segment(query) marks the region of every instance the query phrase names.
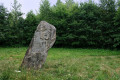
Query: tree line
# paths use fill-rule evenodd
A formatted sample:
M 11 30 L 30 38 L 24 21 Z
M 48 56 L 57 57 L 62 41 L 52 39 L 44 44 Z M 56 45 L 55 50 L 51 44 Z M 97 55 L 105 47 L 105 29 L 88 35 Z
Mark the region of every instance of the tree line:
M 70 47 L 89 48 L 108 48 L 115 49 L 113 48 L 119 49 L 120 47 L 120 1 L 110 0 L 100 0 L 99 3 L 96 3 L 91 0 L 90 0 L 87 2 L 82 3 L 78 3 L 73 0 L 66 0 L 64 4 L 61 0 L 57 0 L 56 4 L 52 6 L 50 4 L 48 0 L 41 0 L 40 7 L 37 14 L 34 14 L 33 11 L 28 12 L 25 19 L 22 16 L 23 14 L 20 9 L 21 8 L 21 4 L 18 3 L 17 0 L 14 0 L 14 3 L 10 12 L 2 5 L 0 5 L 0 45 L 3 46 L 24 46 L 29 45 L 30 42 L 34 34 L 34 32 L 39 22 L 43 20 L 48 22 L 52 24 L 56 27 L 57 31 L 57 37 L 55 45 L 57 47 Z

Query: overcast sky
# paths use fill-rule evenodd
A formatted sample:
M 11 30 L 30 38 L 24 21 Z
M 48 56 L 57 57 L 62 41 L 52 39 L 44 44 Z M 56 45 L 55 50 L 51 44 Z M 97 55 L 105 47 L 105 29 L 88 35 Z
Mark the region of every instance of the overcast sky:
M 16 0 L 22 5 L 21 10 L 24 14 L 25 12 L 24 18 L 26 14 L 31 10 L 32 10 L 35 14 L 37 10 L 38 11 L 40 5 L 40 1 L 42 0 Z M 2 4 L 10 11 L 12 9 L 11 5 L 12 6 L 14 0 L 0 0 L 0 4 Z M 57 0 L 49 0 L 51 5 L 54 5 L 55 4 Z M 87 1 L 89 0 L 73 0 L 76 2 L 82 2 Z M 65 2 L 65 0 L 62 0 L 62 2 Z M 99 0 L 95 0 L 93 1 L 97 1 Z

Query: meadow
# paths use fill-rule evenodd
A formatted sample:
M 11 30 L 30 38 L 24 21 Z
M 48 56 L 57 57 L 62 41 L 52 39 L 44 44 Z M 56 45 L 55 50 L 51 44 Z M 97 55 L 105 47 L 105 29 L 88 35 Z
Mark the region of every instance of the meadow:
M 45 64 L 42 69 L 38 70 L 22 69 L 21 72 L 16 72 L 16 70 L 19 70 L 24 56 L 27 49 L 27 47 L 22 47 L 20 48 L 0 48 L 0 80 L 120 80 L 120 50 L 114 50 L 96 49 L 83 49 L 77 48 L 77 49 L 59 48 L 53 48 L 48 52 L 48 56 Z

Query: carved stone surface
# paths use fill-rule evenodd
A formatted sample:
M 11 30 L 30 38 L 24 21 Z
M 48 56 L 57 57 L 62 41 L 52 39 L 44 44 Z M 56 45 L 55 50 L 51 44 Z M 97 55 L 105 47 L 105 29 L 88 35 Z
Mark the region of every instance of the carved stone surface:
M 47 57 L 48 51 L 53 45 L 56 39 L 56 28 L 52 25 L 44 21 L 41 21 L 36 30 L 34 34 L 34 37 L 32 39 L 28 49 L 26 53 L 22 63 L 21 66 L 27 68 L 31 68 L 38 69 L 42 67 L 45 62 Z

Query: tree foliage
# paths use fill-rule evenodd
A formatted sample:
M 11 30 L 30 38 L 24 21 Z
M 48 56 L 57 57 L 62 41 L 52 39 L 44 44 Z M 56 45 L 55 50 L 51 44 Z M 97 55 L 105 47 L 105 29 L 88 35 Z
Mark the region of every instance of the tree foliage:
M 8 12 L 6 8 L 2 5 L 0 5 L 0 42 L 2 45 L 5 40 L 6 42 L 7 32 L 9 29 L 7 24 L 8 20 L 8 16 L 7 18 L 8 14 Z
M 38 14 L 34 14 L 32 11 L 28 12 L 28 13 L 25 19 L 21 17 L 22 13 L 20 10 L 20 6 L 22 6 L 15 0 L 14 1 L 13 9 L 12 11 L 8 13 L 5 8 L 0 6 L 1 13 L 0 18 L 0 44 L 2 44 L 4 40 L 5 42 L 6 40 L 6 45 L 11 45 L 15 44 L 22 45 L 28 45 L 33 35 L 36 28 L 40 21 L 44 20 L 54 25 L 57 29 L 57 39 L 55 45 L 57 47 L 70 47 L 93 48 L 120 48 L 120 5 L 119 7 L 120 1 L 118 0 L 117 2 L 117 4 L 115 0 L 100 0 L 100 3 L 98 4 L 93 1 L 94 0 L 89 0 L 88 2 L 80 3 L 80 4 L 73 1 L 75 0 L 66 0 L 64 4 L 61 0 L 57 0 L 56 4 L 52 6 L 50 4 L 48 0 L 42 0 L 40 6 Z M 4 18 L 4 22 L 3 20 Z

